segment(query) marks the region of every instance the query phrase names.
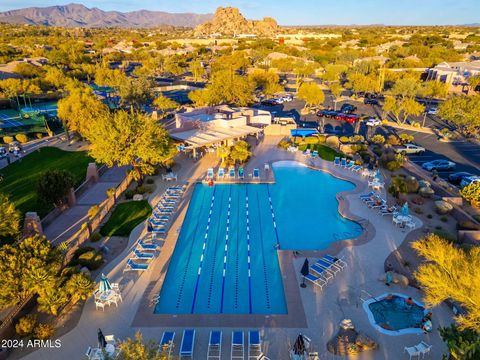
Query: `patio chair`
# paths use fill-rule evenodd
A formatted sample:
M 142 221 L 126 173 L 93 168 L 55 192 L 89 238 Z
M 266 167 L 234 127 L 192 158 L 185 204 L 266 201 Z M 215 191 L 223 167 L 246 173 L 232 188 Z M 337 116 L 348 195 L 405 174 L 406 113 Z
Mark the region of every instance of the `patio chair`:
M 311 157 L 314 158 L 318 157 L 318 152 L 319 151 L 315 150 L 311 153 Z
M 207 353 L 207 360 L 220 360 L 221 358 L 221 349 L 222 337 L 222 333 L 221 331 L 211 330 L 210 335 Z
M 142 239 L 138 241 L 137 244 L 142 250 L 157 250 L 159 246 L 153 243 L 147 243 L 142 240 L 144 239 Z
M 347 267 L 347 263 L 343 260 L 339 258 L 329 255 L 325 255 L 323 258 L 331 262 L 342 269 L 343 269 Z
M 311 154 L 311 150 L 310 149 L 306 149 L 303 153 L 303 155 L 308 156 L 312 155 Z
M 411 229 L 415 229 L 416 227 L 416 226 L 415 222 L 411 221 L 409 221 L 404 224 L 406 228 Z
M 240 179 L 244 179 L 244 171 L 243 167 L 240 167 L 238 171 L 238 178 Z
M 345 167 L 347 163 L 346 162 L 346 158 L 341 158 L 340 166 L 343 167 Z
M 329 280 L 333 279 L 334 274 L 328 270 L 317 264 L 314 264 L 310 266 L 310 270 L 314 272 L 320 277 L 324 279 L 324 280 L 328 282 Z
M 349 160 L 345 166 L 346 169 L 350 169 L 354 166 L 354 162 L 351 160 Z
M 167 356 L 167 359 L 170 359 L 172 351 L 173 351 L 174 343 L 175 332 L 169 331 L 167 331 L 163 333 L 161 340 L 159 344 L 159 353 Z
M 229 178 L 231 179 L 235 179 L 235 169 L 234 167 L 230 167 L 229 170 Z
M 370 198 L 375 195 L 377 194 L 373 191 L 370 192 L 359 196 L 360 199 L 366 199 Z
M 254 168 L 253 171 L 253 178 L 255 179 L 259 179 L 260 177 L 260 172 L 258 168 Z
M 340 164 L 340 157 L 335 157 L 334 162 L 334 166 L 339 166 Z
M 101 302 L 96 300 L 95 302 L 96 310 L 98 310 L 98 308 L 102 308 L 103 312 L 105 308 L 105 303 Z
M 114 296 L 113 297 L 109 299 L 106 301 L 107 305 L 115 304 L 117 308 L 118 306 L 118 298 Z
M 327 283 L 325 280 L 312 274 L 309 274 L 305 276 L 304 275 L 304 279 L 310 282 L 319 287 L 323 290 L 323 288 Z
M 208 180 L 213 179 L 214 173 L 213 168 L 208 168 L 207 170 L 207 174 L 206 179 Z
M 402 221 L 396 217 L 394 216 L 392 219 L 392 223 L 396 226 L 403 224 L 403 221 Z
M 415 347 L 419 350 L 422 355 L 422 358 L 424 358 L 426 354 L 429 354 L 432 348 L 432 344 L 431 346 L 423 341 L 416 345 Z
M 321 258 L 317 260 L 315 264 L 320 266 L 324 268 L 329 271 L 335 275 L 342 270 L 342 269 L 336 266 L 332 263 L 323 258 Z
M 128 259 L 126 266 L 127 267 L 123 270 L 126 271 L 130 270 L 135 271 L 143 271 L 148 270 L 149 266 L 149 264 L 143 263 L 135 263 L 133 259 Z
M 407 353 L 409 356 L 409 360 L 416 356 L 419 360 L 421 354 L 420 350 L 415 346 L 411 347 L 404 347 L 404 352 L 408 352 Z
M 193 329 L 188 329 L 183 332 L 182 340 L 180 348 L 180 360 L 184 358 L 187 358 L 192 359 L 193 357 L 194 346 L 195 340 L 195 330 Z
M 232 333 L 231 354 L 231 360 L 238 359 L 244 360 L 244 355 L 245 351 L 244 346 L 244 332 L 242 331 L 233 331 Z
M 116 343 L 114 335 L 105 335 L 105 340 L 107 344 L 111 344 L 115 346 L 116 344 Z
M 153 259 L 155 255 L 152 253 L 148 253 L 142 252 L 136 249 L 135 249 L 132 251 L 134 255 L 135 260 L 136 259 L 150 260 Z
M 103 360 L 103 354 L 101 350 L 102 349 L 89 347 L 88 348 L 85 354 L 85 356 L 90 360 Z
M 248 331 L 248 354 L 247 359 L 250 360 L 257 360 L 262 358 L 263 354 L 261 348 L 262 343 L 260 333 L 258 330 Z
M 360 171 L 363 167 L 360 165 L 355 165 L 351 170 L 352 172 L 356 172 Z
M 219 168 L 217 176 L 218 179 L 223 179 L 225 175 L 225 171 L 224 168 Z

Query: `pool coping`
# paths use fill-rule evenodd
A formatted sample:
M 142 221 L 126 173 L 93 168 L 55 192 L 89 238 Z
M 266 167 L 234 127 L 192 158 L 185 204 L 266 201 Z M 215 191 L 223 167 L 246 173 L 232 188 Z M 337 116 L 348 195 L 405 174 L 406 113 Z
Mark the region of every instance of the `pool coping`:
M 369 321 L 372 326 L 378 331 L 383 334 L 391 336 L 398 336 L 410 334 L 415 334 L 419 335 L 423 333 L 423 330 L 420 328 L 409 328 L 397 330 L 389 330 L 382 327 L 378 325 L 371 310 L 367 307 L 372 303 L 380 301 L 385 299 L 388 295 L 393 295 L 404 298 L 408 298 L 404 294 L 393 292 L 390 293 L 385 293 L 381 295 L 374 297 L 370 298 L 363 302 L 363 308 L 367 315 Z M 413 302 L 426 310 L 425 305 L 412 298 Z
M 174 221 L 168 232 L 161 252 L 145 275 L 150 276 L 148 285 L 141 297 L 140 304 L 131 325 L 133 327 L 239 327 L 294 328 L 308 328 L 307 320 L 300 292 L 299 282 L 294 265 L 295 257 L 292 250 L 278 250 L 278 259 L 283 282 L 284 296 L 287 308 L 287 314 L 160 314 L 154 313 L 155 301 L 161 291 L 175 247 L 180 230 L 186 215 L 196 181 L 192 181 L 188 185 Z M 337 178 L 355 184 L 354 189 L 337 193 L 338 210 L 341 215 L 350 220 L 355 221 L 361 225 L 363 230 L 361 235 L 354 238 L 335 241 L 327 249 L 302 251 L 302 257 L 321 257 L 327 254 L 336 255 L 344 248 L 364 244 L 375 237 L 375 229 L 371 223 L 364 219 L 351 213 L 348 207 L 349 202 L 346 197 L 365 191 L 366 183 L 359 180 L 346 177 L 327 167 L 315 167 L 296 160 L 291 160 L 315 170 L 324 171 Z M 285 159 L 270 160 L 270 165 L 278 161 L 285 161 Z M 225 184 L 234 184 L 237 182 L 229 182 Z M 248 181 L 240 183 L 253 183 Z M 254 182 L 257 184 L 266 182 Z

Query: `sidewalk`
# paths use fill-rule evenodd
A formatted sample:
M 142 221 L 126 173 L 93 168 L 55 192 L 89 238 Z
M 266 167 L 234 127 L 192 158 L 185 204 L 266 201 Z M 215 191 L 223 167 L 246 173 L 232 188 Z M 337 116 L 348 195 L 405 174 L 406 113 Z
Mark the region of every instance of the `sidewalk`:
M 88 210 L 93 206 L 102 203 L 107 197 L 106 192 L 109 188 L 116 187 L 126 177 L 126 167 L 114 167 L 109 169 L 101 176 L 99 181 L 89 188 L 77 199 L 77 203 L 72 207 L 65 211 L 48 225 L 44 230 L 45 236 L 56 245 L 68 239 L 73 235 L 80 230 L 81 226 L 88 218 Z

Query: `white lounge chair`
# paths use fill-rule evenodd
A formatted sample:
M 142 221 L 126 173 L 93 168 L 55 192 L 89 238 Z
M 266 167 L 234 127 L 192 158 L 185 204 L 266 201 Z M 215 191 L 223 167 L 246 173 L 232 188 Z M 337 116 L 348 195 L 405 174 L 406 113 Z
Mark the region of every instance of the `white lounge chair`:
M 244 335 L 243 331 L 233 331 L 232 333 L 231 354 L 231 360 L 238 359 L 244 360 L 245 349 L 244 348 Z

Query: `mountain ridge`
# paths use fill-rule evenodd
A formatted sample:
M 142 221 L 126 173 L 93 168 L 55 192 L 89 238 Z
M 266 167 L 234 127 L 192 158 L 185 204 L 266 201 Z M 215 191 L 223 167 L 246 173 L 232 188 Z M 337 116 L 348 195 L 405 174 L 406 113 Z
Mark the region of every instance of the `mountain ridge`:
M 46 26 L 103 28 L 108 27 L 139 28 L 148 28 L 162 26 L 194 27 L 211 19 L 214 14 L 178 13 L 170 13 L 161 11 L 139 10 L 129 12 L 109 11 L 105 11 L 95 7 L 89 8 L 81 4 L 72 3 L 65 5 L 57 5 L 45 7 L 31 7 L 0 12 L 0 22 L 15 24 L 46 25 Z

